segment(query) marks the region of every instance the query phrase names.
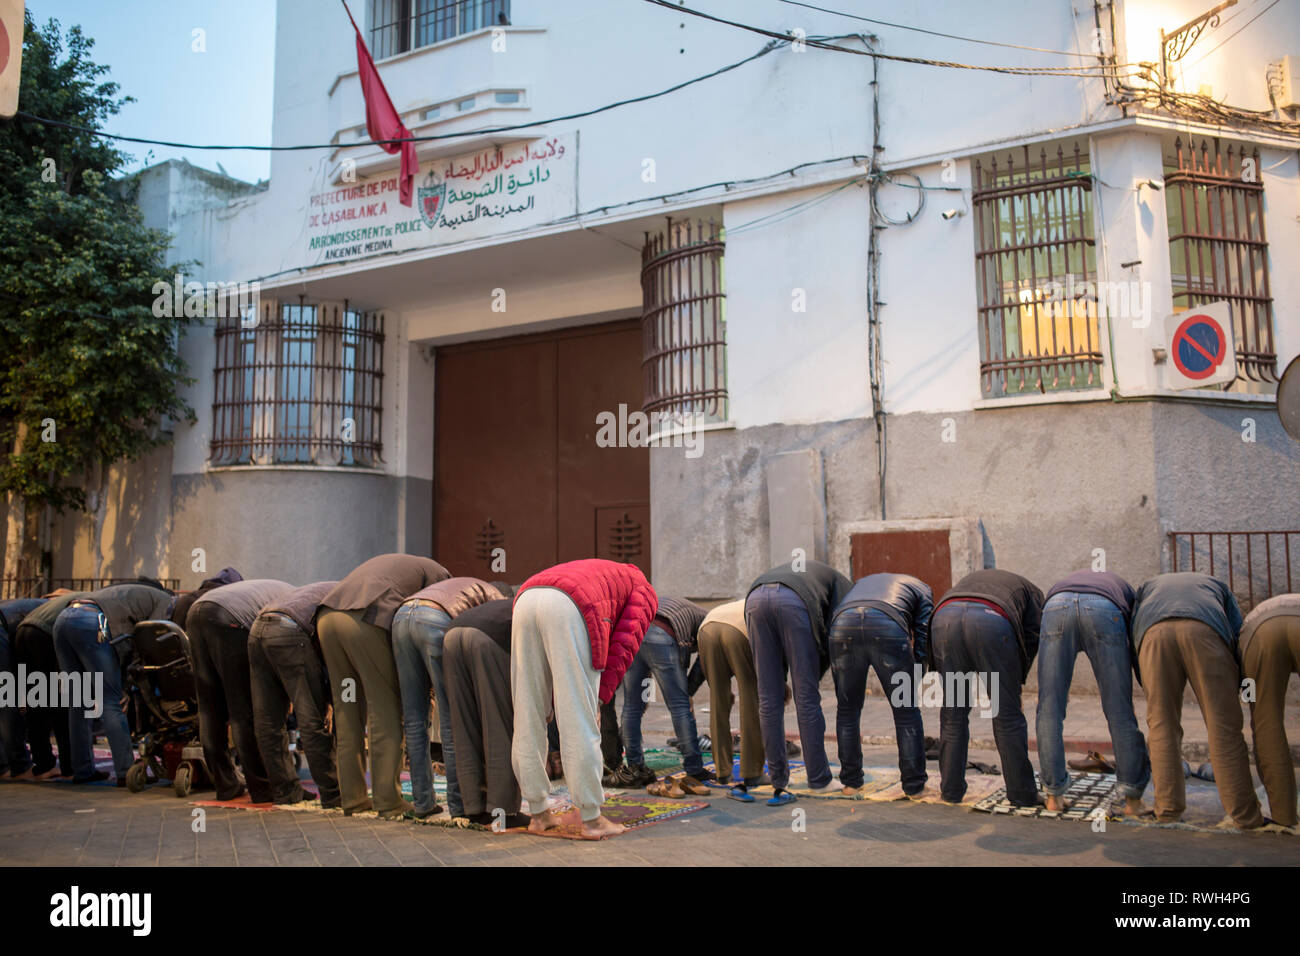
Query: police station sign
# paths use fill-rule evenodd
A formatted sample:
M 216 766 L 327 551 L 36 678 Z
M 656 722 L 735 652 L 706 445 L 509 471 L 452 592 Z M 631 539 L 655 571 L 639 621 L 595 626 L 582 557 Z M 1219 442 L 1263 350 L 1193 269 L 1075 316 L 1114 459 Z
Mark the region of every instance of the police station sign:
M 571 134 L 491 148 L 474 153 L 421 163 L 413 207 L 399 204 L 397 170 L 313 194 L 309 198 L 306 227 L 306 264 L 317 265 L 458 242 L 545 224 L 576 212 L 576 147 Z

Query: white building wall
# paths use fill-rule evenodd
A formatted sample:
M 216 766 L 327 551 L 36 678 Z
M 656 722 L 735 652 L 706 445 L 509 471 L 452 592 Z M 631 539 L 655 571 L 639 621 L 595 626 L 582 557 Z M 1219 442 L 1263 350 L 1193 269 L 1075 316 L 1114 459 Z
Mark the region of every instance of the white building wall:
M 386 309 L 384 472 L 424 479 L 432 476 L 432 372 L 418 346 L 636 315 L 640 307 L 638 239 L 668 216 L 720 216 L 729 231 L 726 258 L 729 383 L 732 421 L 738 428 L 858 419 L 871 415 L 867 357 L 866 266 L 870 218 L 865 187 L 830 191 L 865 172 L 862 163 L 821 161 L 871 155 L 871 60 L 845 54 L 783 49 L 678 93 L 583 119 L 545 124 L 535 135 L 577 135 L 578 174 L 573 206 L 581 221 L 557 220 L 531 232 L 305 270 L 297 254 L 313 193 L 334 185 L 339 157 L 325 150 L 274 153 L 270 188 L 255 198 L 192 213 L 177 228 L 210 278 L 263 280 L 265 295 L 350 297 L 361 306 Z M 1026 141 L 1082 140 L 1092 155 L 1100 278 L 1150 284 L 1153 322 L 1113 321 L 1114 370 L 1105 320 L 1098 329 L 1108 360 L 1096 398 L 1106 398 L 1116 378 L 1121 395 L 1148 395 L 1162 383 L 1151 357 L 1170 304 L 1165 194 L 1136 184 L 1163 179 L 1162 143 L 1181 129 L 1201 136 L 1214 131 L 1164 120 L 1126 118 L 1104 102 L 1101 81 L 1074 77 L 1023 77 L 886 62 L 880 63 L 881 159 L 889 170 L 913 172 L 925 186 L 955 185 L 961 192 L 930 190 L 918 220 L 881 231 L 884 408 L 894 415 L 981 409 L 971 182 L 972 159 Z M 515 0 L 503 52 L 494 52 L 491 31 L 384 60 L 379 68 L 399 111 L 495 88 L 523 88 L 528 108 L 474 113 L 433 125 L 405 117 L 419 135 L 544 119 L 655 91 L 736 61 L 761 49 L 763 38 L 640 3 L 611 8 L 599 0 Z M 281 0 L 278 9 L 273 140 L 277 145 L 323 143 L 364 123 L 351 30 L 341 12 L 310 0 Z M 942 3 L 915 12 L 869 3 L 863 15 L 942 25 L 947 32 L 1091 54 L 1095 13 L 1090 5 Z M 1300 259 L 1300 181 L 1294 149 L 1278 136 L 1242 134 L 1261 144 L 1279 367 L 1300 351 L 1299 275 L 1284 264 Z M 1258 108 L 1264 63 L 1300 33 L 1300 12 L 1280 5 L 1273 29 L 1248 31 L 1197 69 L 1219 94 Z M 880 51 L 968 63 L 1034 65 L 1096 62 L 1085 58 L 986 46 L 881 28 Z M 192 336 L 184 351 L 199 381 L 190 394 L 200 424 L 178 431 L 173 470 L 186 475 L 205 470 L 212 386 L 210 334 Z M 708 8 L 720 16 L 812 34 L 846 33 L 865 24 L 770 1 L 719 0 Z M 1121 55 L 1152 60 L 1151 25 L 1177 26 L 1200 10 L 1196 3 L 1144 5 L 1140 23 L 1130 2 L 1119 7 Z M 884 185 L 881 207 L 897 217 L 914 205 L 913 189 Z M 815 206 L 760 229 L 740 226 L 825 195 Z M 482 147 L 483 137 L 471 143 L 421 145 L 423 157 Z M 395 168 L 397 159 L 369 151 L 358 161 Z M 497 287 L 509 293 L 505 312 L 491 308 Z M 806 294 L 807 312 L 793 311 L 796 288 Z

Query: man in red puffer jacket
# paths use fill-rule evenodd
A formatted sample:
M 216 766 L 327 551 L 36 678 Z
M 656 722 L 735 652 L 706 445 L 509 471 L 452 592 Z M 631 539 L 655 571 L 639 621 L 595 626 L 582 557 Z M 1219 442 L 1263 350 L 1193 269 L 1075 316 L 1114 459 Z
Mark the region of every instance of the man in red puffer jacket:
M 565 766 L 565 775 L 585 837 L 596 840 L 625 830 L 603 816 L 602 761 L 600 749 L 599 705 L 612 697 L 637 652 L 658 607 L 656 593 L 636 566 L 598 559 L 585 559 L 557 565 L 526 580 L 515 597 L 512 622 L 511 684 L 514 715 L 512 762 L 523 798 L 528 802 L 531 832 L 541 832 L 565 822 L 580 822 L 547 814 L 549 779 L 546 771 L 548 710 L 554 707 Z

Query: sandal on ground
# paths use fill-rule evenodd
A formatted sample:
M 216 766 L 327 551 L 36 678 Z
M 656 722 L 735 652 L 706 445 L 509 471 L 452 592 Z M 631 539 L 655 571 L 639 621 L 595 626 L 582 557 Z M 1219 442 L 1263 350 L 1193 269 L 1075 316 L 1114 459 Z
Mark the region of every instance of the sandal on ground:
M 765 802 L 769 806 L 776 807 L 785 805 L 794 802 L 796 798 L 793 794 L 788 791 L 782 791 L 775 794 Z
M 1115 768 L 1100 752 L 1093 750 L 1087 752 L 1086 757 L 1068 761 L 1067 766 L 1074 771 L 1089 772 L 1115 774 Z
M 674 781 L 685 793 L 697 796 L 709 795 L 710 789 L 698 779 L 690 775 L 687 775 Z
M 732 787 L 726 794 L 727 798 L 745 803 L 752 803 L 756 802 L 756 798 L 748 792 L 738 787 Z
M 647 786 L 647 792 L 653 796 L 676 799 L 684 798 L 685 793 L 676 780 L 666 777 Z

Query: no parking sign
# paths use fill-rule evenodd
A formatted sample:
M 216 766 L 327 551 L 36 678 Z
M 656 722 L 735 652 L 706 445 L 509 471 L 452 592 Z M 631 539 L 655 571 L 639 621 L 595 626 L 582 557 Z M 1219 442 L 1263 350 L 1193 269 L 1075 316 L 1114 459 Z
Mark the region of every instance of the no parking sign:
M 1230 382 L 1236 378 L 1235 351 L 1229 305 L 1225 300 L 1181 312 L 1166 319 L 1166 343 L 1169 359 L 1166 369 L 1166 386 L 1175 389 L 1183 389 Z

